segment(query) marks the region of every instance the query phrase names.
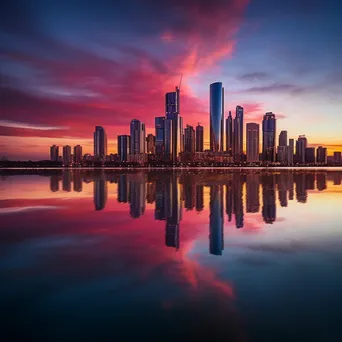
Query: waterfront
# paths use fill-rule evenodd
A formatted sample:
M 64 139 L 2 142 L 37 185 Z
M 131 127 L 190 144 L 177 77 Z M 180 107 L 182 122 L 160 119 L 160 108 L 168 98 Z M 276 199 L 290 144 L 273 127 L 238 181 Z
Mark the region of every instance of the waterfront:
M 337 341 L 341 339 L 339 320 L 342 314 L 342 272 L 340 267 L 342 258 L 342 184 L 342 172 L 338 170 L 264 170 L 260 169 L 224 170 L 66 170 L 41 170 L 39 175 L 15 175 L 1 171 L 0 206 L 1 230 L 0 297 L 5 333 L 12 340 L 58 341 L 63 340 L 97 341 L 128 340 L 186 340 L 223 339 L 233 341 Z

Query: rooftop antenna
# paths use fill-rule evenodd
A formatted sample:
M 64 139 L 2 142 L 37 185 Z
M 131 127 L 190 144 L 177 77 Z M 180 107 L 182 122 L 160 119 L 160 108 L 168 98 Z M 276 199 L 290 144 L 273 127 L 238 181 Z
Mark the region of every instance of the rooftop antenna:
M 180 79 L 179 88 L 178 86 L 179 89 L 179 91 L 181 86 L 183 75 L 182 73 Z

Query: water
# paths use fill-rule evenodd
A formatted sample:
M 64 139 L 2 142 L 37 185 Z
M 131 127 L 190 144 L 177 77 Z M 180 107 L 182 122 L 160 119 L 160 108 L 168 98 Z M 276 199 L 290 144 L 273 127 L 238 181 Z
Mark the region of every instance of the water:
M 0 277 L 0 294 L 2 334 L 6 341 L 203 341 L 341 341 L 342 293 L 342 171 L 296 171 L 268 172 L 260 170 L 226 171 L 98 171 L 51 171 L 2 171 L 0 186 Z

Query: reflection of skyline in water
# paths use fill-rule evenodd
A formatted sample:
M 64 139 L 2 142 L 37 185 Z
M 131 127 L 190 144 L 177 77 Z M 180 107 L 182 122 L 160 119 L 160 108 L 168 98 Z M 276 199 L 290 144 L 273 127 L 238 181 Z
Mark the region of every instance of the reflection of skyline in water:
M 95 210 L 103 210 L 106 205 L 108 194 L 107 182 L 117 183 L 117 202 L 129 204 L 129 213 L 131 217 L 136 219 L 145 214 L 146 204 L 154 205 L 154 219 L 165 221 L 165 245 L 178 249 L 180 245 L 180 229 L 183 208 L 187 211 L 196 210 L 199 214 L 205 207 L 205 196 L 209 194 L 209 222 L 210 254 L 222 255 L 223 245 L 223 231 L 225 216 L 227 221 L 233 223 L 237 229 L 244 228 L 245 213 L 262 216 L 263 221 L 268 224 L 274 224 L 277 220 L 277 206 L 287 208 L 289 201 L 295 200 L 300 203 L 306 203 L 308 199 L 308 191 L 324 191 L 327 187 L 327 180 L 332 181 L 334 185 L 341 185 L 341 173 L 316 171 L 310 172 L 287 171 L 283 172 L 250 171 L 242 172 L 175 172 L 169 171 L 159 172 L 134 172 L 122 174 L 118 173 L 70 171 L 66 169 L 63 173 L 50 175 L 50 190 L 54 192 L 61 191 L 60 182 L 62 183 L 62 190 L 70 192 L 72 188 L 76 192 L 81 192 L 83 183 L 94 182 L 94 200 Z

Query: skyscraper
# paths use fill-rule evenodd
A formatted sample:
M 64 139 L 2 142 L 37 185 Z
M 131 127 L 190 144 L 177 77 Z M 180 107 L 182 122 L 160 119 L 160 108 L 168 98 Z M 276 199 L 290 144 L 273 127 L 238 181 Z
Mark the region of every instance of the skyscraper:
M 234 161 L 236 162 L 240 162 L 242 158 L 243 152 L 243 138 L 244 112 L 243 107 L 237 105 L 236 110 L 236 115 L 234 119 L 233 145 Z
M 156 117 L 155 120 L 155 146 L 156 154 L 159 155 L 164 155 L 165 153 L 165 117 Z
M 311 164 L 315 163 L 315 148 L 313 147 L 306 147 L 305 150 L 305 163 Z
M 304 136 L 306 135 L 300 135 L 298 138 L 297 142 L 296 140 L 296 162 L 302 164 L 306 163 L 305 162 L 305 150 L 307 146 L 307 138 Z
M 126 162 L 128 159 L 129 154 L 130 156 L 130 146 L 131 148 L 130 136 L 128 135 L 119 135 L 118 138 L 118 152 L 120 159 L 121 162 Z
M 71 157 L 71 146 L 67 145 L 65 146 L 63 146 L 63 165 L 66 166 L 70 166 L 72 162 Z
M 342 153 L 338 151 L 335 151 L 333 155 L 333 160 L 334 164 L 338 164 L 337 165 L 341 164 L 342 160 L 342 156 L 341 158 Z
M 269 162 L 275 162 L 276 160 L 276 120 L 275 116 L 276 115 L 271 112 L 267 112 L 264 116 L 262 126 L 263 124 L 263 145 L 262 150 L 263 156 L 263 160 Z
M 224 101 L 224 89 L 221 82 L 217 82 L 210 85 L 210 150 L 214 152 L 223 151 L 223 123 Z
M 284 130 L 280 132 L 279 137 L 279 141 L 278 146 L 287 146 L 287 131 L 284 131 Z
M 319 146 L 316 151 L 316 159 L 317 163 L 324 164 L 328 163 L 327 162 L 327 149 L 321 146 Z
M 178 161 L 179 153 L 184 150 L 183 135 L 183 123 L 182 118 L 180 115 L 180 91 L 178 87 L 176 87 L 176 91 L 172 92 L 166 93 L 165 98 L 165 105 L 166 121 L 170 121 L 165 124 L 165 149 L 167 157 L 174 162 Z
M 55 162 L 59 161 L 59 147 L 56 145 L 52 145 L 50 148 L 50 160 Z
M 78 145 L 74 146 L 74 160 L 75 164 L 80 164 L 82 160 L 82 146 Z
M 288 157 L 288 164 L 291 165 L 294 163 L 294 139 L 289 139 Z
M 259 125 L 256 123 L 247 123 L 246 128 L 246 138 L 247 144 L 246 148 L 247 156 L 247 162 L 252 163 L 258 162 L 259 160 Z
M 188 125 L 187 126 L 185 130 L 184 147 L 184 151 L 187 153 L 195 153 L 195 131 L 192 126 Z
M 196 125 L 196 152 L 203 152 L 204 148 L 204 132 L 203 125 L 202 127 L 199 123 L 197 127 Z
M 99 126 L 95 126 L 94 139 L 94 156 L 96 159 L 100 159 L 102 160 L 106 157 L 107 153 L 107 136 L 105 131 L 103 127 Z
M 155 154 L 155 136 L 152 134 L 148 134 L 146 138 L 146 142 L 147 152 L 149 154 Z
M 139 154 L 141 154 L 145 153 L 145 135 L 146 137 L 145 130 L 145 124 L 136 119 L 133 119 L 130 124 L 130 144 L 131 142 L 130 154 L 134 155 Z
M 233 121 L 231 111 L 229 111 L 229 114 L 226 120 L 226 133 L 225 131 L 226 137 L 226 151 L 230 154 L 228 155 L 232 155 L 233 151 Z

